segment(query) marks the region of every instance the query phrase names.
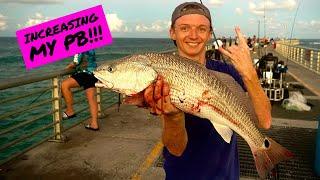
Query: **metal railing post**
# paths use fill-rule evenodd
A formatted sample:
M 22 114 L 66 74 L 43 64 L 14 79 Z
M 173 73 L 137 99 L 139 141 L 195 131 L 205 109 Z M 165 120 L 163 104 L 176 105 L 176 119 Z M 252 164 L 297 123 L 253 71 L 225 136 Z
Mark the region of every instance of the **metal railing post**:
M 320 52 L 319 50 L 317 60 L 317 65 L 316 70 L 319 74 L 320 70 L 319 72 L 320 68 Z
M 298 52 L 297 53 L 296 62 L 299 63 L 299 59 L 301 55 L 300 49 L 298 47 L 296 51 Z
M 310 53 L 310 67 L 311 71 L 313 67 L 313 52 L 315 51 L 311 50 Z
M 285 45 L 284 52 L 284 57 L 287 58 L 287 45 Z
M 293 54 L 292 61 L 295 61 L 296 53 L 296 49 L 297 48 L 293 47 Z
M 292 52 L 293 48 L 292 46 L 291 46 L 289 46 L 289 58 L 292 62 L 292 59 L 293 55 L 292 57 L 293 53 L 292 54 L 293 50 Z
M 303 65 L 303 55 L 304 49 L 300 49 L 301 53 L 300 54 L 300 64 Z
M 53 115 L 53 121 L 55 124 L 53 130 L 53 132 L 55 135 L 51 141 L 58 142 L 64 142 L 64 140 L 61 131 L 62 133 L 61 126 L 61 113 L 60 96 L 60 92 L 59 79 L 60 78 L 56 77 L 52 79 L 53 86 L 52 95 L 53 102 L 52 100 L 52 108 L 54 112 Z
M 295 56 L 294 61 L 298 62 L 299 60 L 300 53 L 299 48 L 295 48 L 296 54 L 296 58 Z
M 294 56 L 295 50 L 294 46 L 293 48 L 292 46 L 292 55 L 291 58 L 293 62 L 294 60 L 294 58 L 295 54 Z
M 303 57 L 304 62 L 304 66 L 307 67 L 307 60 L 306 55 L 307 57 L 307 50 L 306 52 L 303 48 L 304 52 L 303 50 L 304 54 L 304 59 Z
M 98 117 L 101 117 L 102 116 L 101 107 L 101 88 L 97 87 L 96 90 L 96 96 L 98 107 Z

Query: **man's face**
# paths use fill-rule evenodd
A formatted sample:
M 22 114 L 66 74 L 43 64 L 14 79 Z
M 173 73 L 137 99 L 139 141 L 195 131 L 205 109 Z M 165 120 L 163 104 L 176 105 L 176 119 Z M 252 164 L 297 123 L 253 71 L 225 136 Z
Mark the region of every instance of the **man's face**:
M 174 25 L 170 30 L 170 35 L 173 40 L 176 40 L 177 46 L 179 50 L 180 55 L 192 58 L 196 56 L 198 56 L 205 52 L 205 47 L 206 43 L 211 37 L 210 22 L 205 16 L 197 14 L 189 14 L 181 17 L 176 20 Z

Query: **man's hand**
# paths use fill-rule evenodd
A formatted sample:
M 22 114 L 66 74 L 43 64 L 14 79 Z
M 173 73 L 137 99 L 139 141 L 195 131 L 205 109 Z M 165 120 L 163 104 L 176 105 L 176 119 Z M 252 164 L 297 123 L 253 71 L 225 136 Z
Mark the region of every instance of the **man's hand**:
M 171 103 L 170 98 L 170 89 L 168 83 L 164 81 L 164 80 L 162 76 L 158 76 L 157 81 L 146 88 L 144 91 L 132 96 L 127 97 L 123 100 L 125 104 L 129 104 L 136 105 L 140 107 L 149 107 L 150 109 L 150 113 L 157 115 L 172 115 L 176 114 L 180 112 L 181 113 L 182 111 L 178 109 Z
M 258 118 L 258 123 L 257 121 L 258 126 L 265 129 L 269 129 L 271 126 L 271 122 L 272 118 L 271 113 L 271 105 L 269 100 L 261 86 L 257 75 L 252 62 L 250 54 L 249 49 L 246 43 L 246 40 L 240 31 L 240 27 L 236 27 L 235 29 L 239 42 L 238 46 L 233 45 L 233 46 L 227 48 L 227 50 L 220 48 L 219 49 L 221 53 L 229 57 L 234 66 L 241 76 L 247 90 L 252 103 L 256 114 Z
M 144 95 L 145 100 L 151 109 L 151 113 L 153 114 L 162 115 L 160 114 L 168 115 L 172 115 L 180 112 L 182 112 L 178 109 L 171 103 L 170 98 L 170 89 L 168 83 L 164 81 L 163 77 L 162 76 L 158 76 L 157 81 L 153 84 L 151 85 L 145 90 Z
M 237 45 L 233 45 L 227 48 L 226 50 L 221 47 L 219 47 L 219 51 L 223 54 L 229 57 L 232 63 L 243 79 L 250 79 L 253 77 L 251 76 L 256 76 L 256 72 L 253 65 L 248 45 L 247 46 L 246 40 L 241 32 L 239 27 L 235 27 L 235 31 L 239 40 L 239 44 Z

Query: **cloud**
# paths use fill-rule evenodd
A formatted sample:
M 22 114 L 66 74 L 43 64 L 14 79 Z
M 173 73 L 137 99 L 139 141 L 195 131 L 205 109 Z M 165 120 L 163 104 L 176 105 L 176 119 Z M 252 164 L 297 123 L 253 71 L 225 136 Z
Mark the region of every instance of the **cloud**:
M 120 19 L 117 14 L 113 14 L 115 13 L 111 14 L 106 14 L 107 22 L 108 20 L 108 25 L 110 29 L 111 32 L 128 32 L 130 31 L 128 27 L 125 24 L 124 20 Z
M 262 16 L 264 13 L 264 11 L 284 10 L 294 10 L 297 5 L 297 4 L 296 0 L 285 0 L 277 3 L 271 0 L 265 0 L 267 1 L 263 1 L 257 4 L 253 3 L 254 2 L 249 2 L 249 11 L 254 14 L 257 15 Z
M 292 35 L 294 37 L 297 35 L 301 37 L 310 37 L 314 36 L 318 38 L 319 37 L 320 29 L 320 19 L 315 19 L 307 21 L 296 21 L 293 31 L 292 30 L 292 23 L 293 17 L 289 17 L 283 16 L 280 20 L 277 13 L 273 13 L 266 17 L 266 36 L 271 37 L 283 37 L 288 38 Z M 264 21 L 260 21 L 260 35 L 264 36 Z M 257 25 L 256 20 L 252 19 L 252 25 Z
M 260 20 L 256 18 L 252 18 L 254 17 L 248 19 L 248 22 L 250 25 L 256 32 L 258 29 L 259 21 L 260 23 L 260 37 L 263 37 L 265 32 L 267 37 L 288 37 L 289 32 L 291 29 L 291 25 L 292 19 L 288 20 L 288 18 L 284 16 L 281 17 L 283 18 L 278 18 L 278 14 L 276 13 L 269 13 L 267 17 L 266 15 L 265 21 L 264 19 Z M 265 22 L 265 26 L 264 24 Z
M 41 13 L 37 12 L 34 17 L 29 17 L 27 21 L 24 25 L 18 24 L 18 26 L 17 24 L 18 28 L 27 27 L 39 24 L 47 21 L 51 19 L 52 18 L 46 17 L 44 17 Z
M 0 3 L 10 3 L 14 4 L 12 3 L 17 4 L 58 4 L 63 3 L 63 0 L 0 0 Z
M 320 29 L 320 20 L 319 21 L 313 20 L 311 20 L 310 23 L 311 26 L 315 28 L 316 28 Z M 319 28 L 318 28 L 318 27 L 319 27 Z
M 216 6 L 220 6 L 224 4 L 224 0 L 210 0 L 209 3 L 209 5 Z
M 313 29 L 318 31 L 316 32 L 320 32 L 320 20 L 312 20 L 308 22 L 306 21 L 298 21 L 296 25 L 294 25 L 298 27 L 296 28 L 302 28 L 300 29 L 308 30 Z
M 251 25 L 255 25 L 253 26 L 258 25 L 259 22 L 258 19 L 252 17 L 248 19 L 248 23 Z
M 249 11 L 254 14 L 257 15 L 262 16 L 264 13 L 263 9 L 262 12 L 260 9 L 259 11 L 255 3 L 251 2 L 249 2 Z
M 242 15 L 243 13 L 242 9 L 237 7 L 235 10 L 235 13 L 238 15 Z
M 2 31 L 6 29 L 7 28 L 7 24 L 6 17 L 1 14 L 0 15 L 0 31 Z
M 136 25 L 135 30 L 138 32 L 161 32 L 168 31 L 169 27 L 170 27 L 171 23 L 170 21 L 160 20 L 158 20 L 154 22 L 149 25 L 146 25 L 141 23 Z

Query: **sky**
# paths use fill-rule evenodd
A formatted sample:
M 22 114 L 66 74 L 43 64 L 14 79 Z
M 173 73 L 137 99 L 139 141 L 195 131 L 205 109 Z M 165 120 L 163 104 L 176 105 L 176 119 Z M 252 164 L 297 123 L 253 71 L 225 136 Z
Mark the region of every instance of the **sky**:
M 169 38 L 168 31 L 170 24 L 171 15 L 175 7 L 186 1 L 178 0 L 85 0 L 0 0 L 0 36 L 10 36 L 14 37 L 17 30 L 66 15 L 98 5 L 102 5 L 107 18 L 107 21 L 113 37 L 152 38 Z M 302 39 L 320 39 L 320 4 L 320 0 L 202 0 L 203 4 L 207 6 L 211 12 L 213 23 L 214 31 L 217 37 L 228 36 L 234 36 L 234 28 L 237 24 L 246 36 L 258 35 L 259 23 L 260 25 L 260 37 L 266 36 L 270 37 L 290 38 L 292 32 L 292 37 Z M 298 13 L 294 24 L 293 23 L 296 11 Z M 294 26 L 293 31 L 291 31 L 293 24 Z

